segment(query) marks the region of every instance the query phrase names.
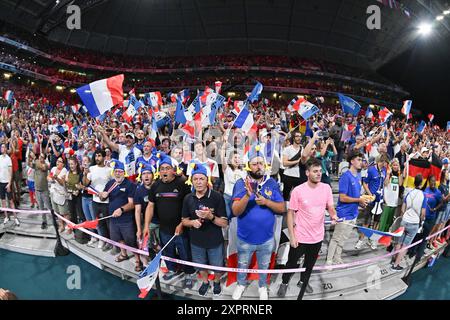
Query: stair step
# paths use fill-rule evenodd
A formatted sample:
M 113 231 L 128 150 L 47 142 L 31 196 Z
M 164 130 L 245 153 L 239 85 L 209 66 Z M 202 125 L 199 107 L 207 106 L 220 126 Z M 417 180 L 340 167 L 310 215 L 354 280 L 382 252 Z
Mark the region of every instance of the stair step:
M 38 256 L 55 257 L 54 250 L 56 244 L 56 240 L 50 239 L 31 237 L 16 235 L 5 233 L 0 239 L 0 248 L 14 252 Z

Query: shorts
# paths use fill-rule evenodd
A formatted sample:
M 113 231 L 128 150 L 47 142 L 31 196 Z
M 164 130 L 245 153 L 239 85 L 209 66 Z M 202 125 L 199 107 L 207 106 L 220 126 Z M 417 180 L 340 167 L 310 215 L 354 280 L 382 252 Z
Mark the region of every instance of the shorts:
M 35 192 L 35 182 L 33 181 L 27 180 L 27 185 L 29 192 Z
M 136 225 L 134 221 L 122 223 L 118 223 L 111 220 L 109 225 L 110 229 L 110 239 L 116 242 L 124 241 L 126 245 L 132 247 L 136 248 L 137 246 L 136 229 Z
M 363 223 L 364 225 L 368 225 L 371 222 L 379 222 L 382 214 L 376 215 L 373 214 L 372 211 L 376 204 L 369 204 L 363 211 Z
M 449 208 L 450 206 L 447 205 L 445 209 L 439 212 L 439 213 L 437 217 L 436 224 L 446 223 L 449 218 L 450 210 Z
M 404 246 L 409 246 L 413 241 L 419 229 L 419 224 L 410 223 L 403 221 L 402 220 L 401 225 L 401 226 L 405 228 L 403 236 L 399 239 L 398 243 L 402 244 Z
M 221 244 L 215 248 L 208 249 L 196 246 L 191 243 L 191 249 L 192 261 L 196 263 L 214 266 L 222 267 L 224 264 L 224 255 L 223 244 Z M 200 268 L 195 268 L 201 271 L 208 269 Z
M 7 196 L 10 201 L 12 198 L 12 194 L 11 192 L 7 192 L 6 188 L 8 184 L 9 183 L 0 183 L 0 199 L 5 201 Z
M 63 205 L 56 204 L 53 200 L 51 200 L 51 204 L 54 211 L 59 214 L 63 215 L 67 215 L 71 212 L 69 212 L 68 201 L 66 200 Z

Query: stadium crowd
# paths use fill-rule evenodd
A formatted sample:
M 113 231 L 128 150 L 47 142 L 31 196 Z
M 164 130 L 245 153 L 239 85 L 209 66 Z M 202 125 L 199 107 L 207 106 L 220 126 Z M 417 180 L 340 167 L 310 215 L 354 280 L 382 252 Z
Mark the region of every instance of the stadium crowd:
M 249 134 L 233 126 L 238 112 L 230 102 L 218 113 L 214 124 L 196 131 L 195 137 L 188 136 L 169 110 L 165 115 L 156 136 L 149 107 L 141 108 L 131 122 L 116 113 L 108 112 L 102 120 L 91 118 L 86 112 L 72 112 L 69 106 L 51 106 L 43 100 L 50 101 L 41 91 L 38 103 L 30 103 L 27 89 L 16 88 L 15 97 L 21 97 L 19 106 L 13 106 L 2 99 L 0 135 L 0 195 L 3 207 L 20 207 L 24 200 L 20 190 L 26 184 L 32 208 L 51 209 L 76 224 L 102 218 L 95 232 L 102 236 L 135 248 L 147 248 L 151 254 L 167 244 L 174 234 L 180 235 L 163 251 L 166 256 L 216 266 L 232 266 L 232 255 L 237 252 L 236 267 L 249 268 L 252 253 L 256 253 L 259 269 L 273 268 L 272 257 L 280 231 L 276 226 L 283 220 L 288 229 L 290 246 L 286 268 L 297 268 L 299 257 L 305 256 L 304 265 L 306 269 L 297 285 L 301 288 L 301 294 L 314 292 L 308 281 L 324 239 L 324 222 L 330 218 L 334 228 L 327 255 L 327 265 L 343 264 L 343 244 L 355 229 L 342 221 L 390 232 L 395 219 L 401 216 L 405 233 L 395 244 L 396 248 L 409 245 L 420 233 L 422 237 L 443 229 L 449 222 L 448 160 L 450 156 L 449 133 L 432 124 L 419 134 L 417 119 L 407 121 L 404 115 L 394 115 L 386 124 L 362 111 L 358 116 L 347 115 L 337 106 L 322 106 L 320 112 L 305 121 L 296 113 L 272 106 L 266 99 L 248 105 L 256 126 Z M 168 270 L 162 279 L 169 281 L 184 272 L 184 286 L 191 289 L 196 281 L 194 274 L 199 271 L 201 284 L 197 292 L 204 297 L 212 286 L 213 295 L 221 295 L 221 274 L 216 272 L 211 285 L 207 270 L 166 262 Z M 128 252 L 92 237 L 86 245 L 115 254 L 117 264 L 130 259 Z M 233 299 L 240 299 L 249 284 L 245 274 L 238 273 Z M 259 299 L 269 299 L 268 276 L 259 274 Z M 425 242 L 429 249 L 437 248 L 450 238 L 448 232 Z M 360 250 L 366 247 L 377 250 L 377 243 L 361 234 L 355 248 Z M 284 274 L 277 296 L 286 296 L 290 275 Z M 148 262 L 146 258 L 135 254 L 135 271 L 139 273 Z M 402 271 L 403 252 L 392 260 L 392 271 Z M 20 225 L 20 215 L 11 216 L 5 211 L 4 224 Z M 338 203 L 334 203 L 331 182 L 339 177 Z M 420 163 L 438 168 L 433 175 L 421 174 Z M 74 230 L 59 219 L 59 232 L 69 234 Z M 48 228 L 45 214 L 42 221 L 42 229 Z M 235 253 L 230 245 L 234 238 Z

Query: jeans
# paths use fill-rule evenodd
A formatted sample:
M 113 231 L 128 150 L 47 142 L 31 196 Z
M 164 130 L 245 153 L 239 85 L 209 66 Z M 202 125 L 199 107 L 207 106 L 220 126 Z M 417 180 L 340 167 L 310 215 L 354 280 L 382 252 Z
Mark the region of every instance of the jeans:
M 275 242 L 273 237 L 264 243 L 258 245 L 254 245 L 247 243 L 238 238 L 237 239 L 238 263 L 238 268 L 244 269 L 248 268 L 254 251 L 255 252 L 258 264 L 258 269 L 267 270 L 270 264 L 272 253 L 274 249 Z M 237 278 L 238 284 L 243 286 L 247 285 L 247 279 L 246 281 L 247 273 L 238 273 Z M 259 276 L 259 281 L 258 283 L 260 288 L 267 286 L 267 274 L 261 273 Z
M 232 216 L 233 218 L 232 209 L 232 202 L 233 204 L 232 197 L 230 195 L 224 194 L 223 197 L 225 201 L 225 206 L 228 219 L 231 220 Z
M 108 203 L 101 203 L 93 202 L 92 204 L 94 216 L 96 218 L 101 218 L 109 216 L 108 207 Z M 100 220 L 97 228 L 98 234 L 106 238 L 110 238 L 109 227 L 109 225 L 110 219 Z
M 93 207 L 93 201 L 92 197 L 82 197 L 82 209 L 86 220 L 92 221 L 90 220 L 95 220 L 96 216 L 95 218 Z
M 189 239 L 187 234 L 183 233 L 182 235 L 176 236 L 164 250 L 163 255 L 172 258 L 176 258 L 176 250 L 178 251 L 179 259 L 182 260 L 192 262 L 191 253 Z M 167 242 L 172 238 L 172 235 L 166 234 L 160 230 L 161 247 L 164 247 Z M 181 265 L 183 270 L 186 274 L 191 274 L 195 273 L 194 267 L 185 265 Z M 171 271 L 176 271 L 176 263 L 169 261 L 165 261 L 167 268 Z
M 52 208 L 51 202 L 50 199 L 49 191 L 37 191 L 36 189 L 36 198 L 39 210 L 51 210 Z M 47 222 L 47 214 L 42 214 L 42 218 L 43 222 Z

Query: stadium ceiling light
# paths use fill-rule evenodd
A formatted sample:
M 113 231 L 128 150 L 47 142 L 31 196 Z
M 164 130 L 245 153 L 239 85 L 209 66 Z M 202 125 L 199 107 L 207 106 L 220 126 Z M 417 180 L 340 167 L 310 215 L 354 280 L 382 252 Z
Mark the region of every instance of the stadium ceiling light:
M 70 91 L 72 94 L 76 93 L 76 89 L 70 89 Z
M 436 18 L 437 21 L 440 21 L 444 19 L 444 16 L 442 15 L 438 16 Z
M 9 80 L 10 79 L 12 75 L 8 73 L 4 73 L 3 75 L 6 80 Z
M 429 23 L 425 22 L 421 24 L 420 24 L 418 28 L 418 31 L 420 35 L 426 36 L 430 34 L 432 30 L 432 25 Z
M 445 15 L 446 15 L 450 14 L 450 10 L 447 10 L 442 13 Z

